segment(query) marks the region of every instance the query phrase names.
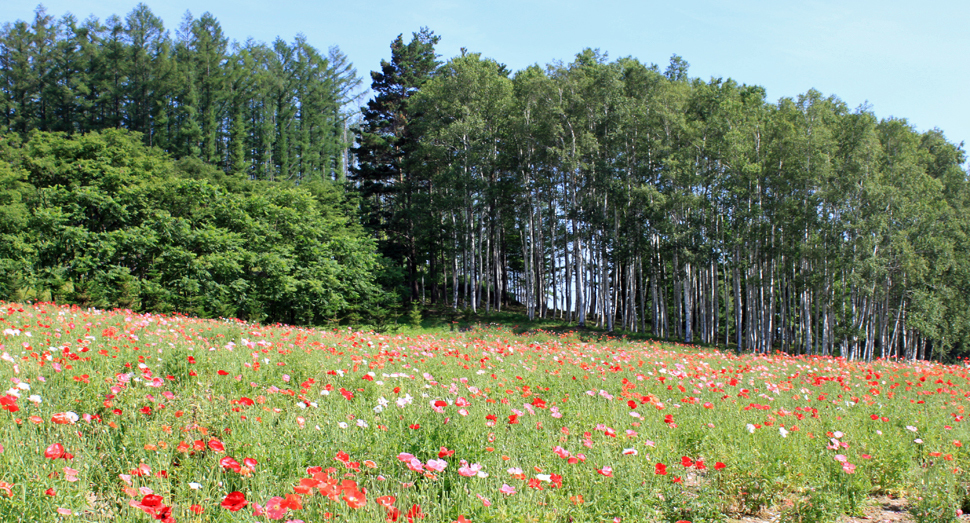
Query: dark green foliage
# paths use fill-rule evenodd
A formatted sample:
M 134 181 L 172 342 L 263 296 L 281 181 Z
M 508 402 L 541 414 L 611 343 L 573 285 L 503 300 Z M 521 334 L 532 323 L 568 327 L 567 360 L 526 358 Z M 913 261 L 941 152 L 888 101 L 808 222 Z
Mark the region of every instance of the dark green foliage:
M 392 60 L 373 73 L 375 96 L 365 110 L 354 180 L 365 205 L 364 220 L 382 242 L 385 256 L 404 270 L 412 298 L 429 295 L 433 303 L 474 312 L 523 304 L 530 318 L 559 318 L 604 329 L 649 332 L 655 336 L 764 352 L 840 355 L 848 359 L 953 357 L 970 352 L 970 258 L 968 180 L 963 147 L 948 142 L 938 129 L 920 134 L 902 119 L 879 120 L 866 106 L 852 111 L 840 99 L 814 91 L 769 103 L 762 88 L 719 78 L 704 81 L 688 77 L 688 63 L 674 54 L 665 72 L 627 57 L 612 62 L 599 50 L 585 49 L 572 62 L 530 67 L 511 76 L 500 63 L 466 51 L 437 68 L 427 81 L 406 74 L 423 42 L 429 60 L 432 40 L 422 32 L 407 47 L 399 37 L 392 45 Z
M 103 23 L 91 17 L 80 24 L 71 14 L 58 21 L 39 8 L 33 22 L 6 23 L 0 30 L 0 130 L 14 131 L 24 138 L 33 130 L 75 133 L 117 128 L 139 132 L 147 145 L 158 146 L 180 158 L 194 156 L 231 174 L 249 178 L 300 181 L 316 178 L 343 180 L 346 170 L 348 105 L 360 83 L 355 70 L 336 46 L 323 56 L 300 36 L 291 45 L 279 39 L 270 46 L 250 41 L 241 44 L 231 43 L 212 14 L 206 13 L 197 19 L 186 13 L 173 41 L 161 20 L 141 3 L 123 19 L 113 15 Z
M 158 149 L 145 147 L 137 134 L 114 130 L 73 137 L 36 131 L 21 147 L 15 137 L 3 137 L 0 168 L 0 265 L 5 271 L 0 286 L 3 299 L 57 300 L 101 307 L 121 307 L 139 310 L 184 312 L 204 316 L 238 317 L 252 320 L 304 324 L 323 324 L 352 314 L 364 318 L 384 301 L 383 293 L 373 280 L 377 265 L 373 242 L 363 237 L 359 228 L 350 223 L 341 187 L 323 180 L 300 187 L 266 182 L 244 182 L 194 160 L 176 163 Z
M 362 197 L 364 224 L 378 235 L 383 255 L 404 267 L 409 300 L 419 300 L 417 268 L 419 262 L 417 245 L 419 233 L 417 224 L 426 209 L 417 202 L 428 190 L 427 170 L 422 168 L 422 158 L 418 149 L 420 135 L 417 112 L 411 105 L 411 99 L 439 66 L 433 47 L 441 39 L 426 28 L 422 28 L 407 45 L 400 34 L 391 44 L 391 61 L 382 60 L 381 71 L 371 73 L 374 96 L 362 110 L 363 121 L 357 129 L 357 144 L 353 151 L 357 159 L 351 178 L 356 184 Z

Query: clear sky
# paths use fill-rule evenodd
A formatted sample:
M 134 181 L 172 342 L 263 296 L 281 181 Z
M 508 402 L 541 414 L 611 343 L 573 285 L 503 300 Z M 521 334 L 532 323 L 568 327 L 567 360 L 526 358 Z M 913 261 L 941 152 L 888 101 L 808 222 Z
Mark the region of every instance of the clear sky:
M 939 127 L 951 142 L 970 141 L 970 1 L 961 0 L 601 0 L 597 2 L 570 0 L 316 0 L 148 0 L 144 1 L 173 33 L 187 9 L 196 17 L 207 11 L 216 16 L 230 40 L 273 41 L 278 36 L 290 42 L 300 32 L 319 50 L 337 44 L 369 84 L 368 72 L 378 68 L 380 60 L 389 58 L 389 43 L 401 32 L 406 38 L 425 25 L 443 38 L 437 49 L 444 59 L 457 55 L 462 47 L 507 64 L 514 72 L 534 63 L 544 65 L 554 60 L 569 61 L 585 47 L 599 48 L 613 58 L 630 56 L 665 67 L 672 54 L 679 54 L 690 63 L 690 77 L 721 77 L 765 87 L 770 102 L 816 89 L 827 95 L 836 95 L 853 108 L 868 102 L 877 117 L 905 117 L 919 132 Z M 133 0 L 45 0 L 46 11 L 58 17 L 69 12 L 82 19 L 92 15 L 103 20 L 114 13 L 123 17 L 138 3 Z M 32 20 L 37 0 L 1 0 L 0 21 Z

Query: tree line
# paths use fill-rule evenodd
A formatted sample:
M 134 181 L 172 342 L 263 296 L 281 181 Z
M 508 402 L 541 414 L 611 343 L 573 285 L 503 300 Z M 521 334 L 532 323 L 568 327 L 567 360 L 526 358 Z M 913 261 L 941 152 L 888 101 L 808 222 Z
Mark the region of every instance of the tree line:
M 965 352 L 970 331 L 970 214 L 965 152 L 937 130 L 919 133 L 902 118 L 877 119 L 869 107 L 849 108 L 840 99 L 813 91 L 769 104 L 763 88 L 717 78 L 706 81 L 688 76 L 689 64 L 676 54 L 664 70 L 629 57 L 611 61 L 597 50 L 585 49 L 572 60 L 510 72 L 502 63 L 466 51 L 442 64 L 433 49 L 439 38 L 424 28 L 407 43 L 400 36 L 391 46 L 392 55 L 372 77 L 373 96 L 362 112 L 351 179 L 362 200 L 362 215 L 384 254 L 401 268 L 406 296 L 459 308 L 496 310 L 521 303 L 531 318 L 559 317 L 576 323 L 743 349 L 864 358 L 891 357 L 924 358 Z
M 104 308 L 120 307 L 139 311 L 177 312 L 200 316 L 320 326 L 335 322 L 373 320 L 388 306 L 387 295 L 376 280 L 379 264 L 374 244 L 354 219 L 353 203 L 336 182 L 314 179 L 297 186 L 287 183 L 240 179 L 191 157 L 176 161 L 156 147 L 147 147 L 139 134 L 123 130 L 113 129 L 73 135 L 35 131 L 25 143 L 14 133 L 0 135 L 0 299 L 18 301 L 52 301 Z
M 196 19 L 187 13 L 172 38 L 162 22 L 145 4 L 140 4 L 125 17 L 111 16 L 104 22 L 92 17 L 82 21 L 70 14 L 56 19 L 39 6 L 34 20 L 5 23 L 0 31 L 0 126 L 25 138 L 30 131 L 81 133 L 111 129 L 124 129 L 140 133 L 146 145 L 159 147 L 178 158 L 195 157 L 228 173 L 256 179 L 299 181 L 312 178 L 341 179 L 346 173 L 348 143 L 347 122 L 355 111 L 347 111 L 361 81 L 348 59 L 336 46 L 322 54 L 299 35 L 290 45 L 279 38 L 270 45 L 250 40 L 230 43 L 216 18 L 208 12 Z
M 0 128 L 3 132 L 0 195 L 4 295 L 312 324 L 382 314 L 389 298 L 475 312 L 520 307 L 532 318 L 559 318 L 582 325 L 765 352 L 778 349 L 794 354 L 922 358 L 965 354 L 970 333 L 970 269 L 968 189 L 965 151 L 937 130 L 919 132 L 900 118 L 878 119 L 869 106 L 855 108 L 815 91 L 769 103 L 762 88 L 719 78 L 691 78 L 687 61 L 675 55 L 664 69 L 629 57 L 614 60 L 588 48 L 571 60 L 511 72 L 504 64 L 465 50 L 445 62 L 434 52 L 440 37 L 426 29 L 391 42 L 391 55 L 371 76 L 372 96 L 357 114 L 354 94 L 362 81 L 337 47 L 324 56 L 299 37 L 291 44 L 229 43 L 213 15 L 186 16 L 173 38 L 143 3 L 123 18 L 55 19 L 39 8 L 32 22 L 7 23 L 0 32 Z

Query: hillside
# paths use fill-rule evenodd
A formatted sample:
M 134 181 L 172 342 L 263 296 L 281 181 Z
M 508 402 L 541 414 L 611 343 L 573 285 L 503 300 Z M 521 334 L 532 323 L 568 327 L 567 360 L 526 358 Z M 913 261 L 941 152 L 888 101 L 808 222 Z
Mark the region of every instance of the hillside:
M 0 399 L 0 518 L 6 521 L 52 521 L 67 515 L 74 521 L 229 521 L 302 520 L 466 522 L 553 521 L 624 521 L 709 522 L 771 514 L 786 521 L 835 521 L 840 514 L 863 515 L 873 496 L 903 497 L 915 521 L 954 521 L 968 507 L 969 429 L 964 419 L 970 381 L 966 366 L 886 361 L 852 362 L 830 357 L 742 356 L 684 346 L 616 340 L 589 343 L 568 333 L 515 335 L 500 329 L 409 336 L 364 333 L 344 328 L 326 330 L 66 306 L 4 304 L 0 311 L 0 376 L 11 385 Z

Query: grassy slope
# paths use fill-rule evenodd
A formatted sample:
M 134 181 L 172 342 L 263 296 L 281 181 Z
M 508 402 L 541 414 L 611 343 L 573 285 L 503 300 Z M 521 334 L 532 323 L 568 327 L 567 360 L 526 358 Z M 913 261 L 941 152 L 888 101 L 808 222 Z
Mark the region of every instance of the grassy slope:
M 966 368 L 934 364 L 850 363 L 831 358 L 740 357 L 711 350 L 616 338 L 594 331 L 564 332 L 565 326 L 547 323 L 450 331 L 451 323 L 429 320 L 420 328 L 382 335 L 346 329 L 320 330 L 61 307 L 0 306 L 3 351 L 0 372 L 17 411 L 0 412 L 0 480 L 11 488 L 7 497 L 0 483 L 0 520 L 60 520 L 57 510 L 70 511 L 76 521 L 145 521 L 151 518 L 139 505 L 152 492 L 178 521 L 265 521 L 277 512 L 254 515 L 256 504 L 264 507 L 311 483 L 313 495 L 298 495 L 302 508 L 284 509 L 286 519 L 380 521 L 399 509 L 399 522 L 418 506 L 428 522 L 476 521 L 720 521 L 774 506 L 792 521 L 832 521 L 839 513 L 859 513 L 871 494 L 908 495 L 922 521 L 948 521 L 967 503 L 970 427 L 963 420 L 970 384 Z M 227 495 L 238 490 L 249 505 L 235 513 L 221 506 Z M 456 326 L 497 323 L 499 315 L 459 320 Z M 49 459 L 44 451 L 60 443 L 73 458 Z M 55 424 L 54 416 L 67 411 L 80 416 L 76 424 Z M 354 488 L 366 501 L 357 509 L 347 500 Z M 245 457 L 257 462 L 242 469 Z

